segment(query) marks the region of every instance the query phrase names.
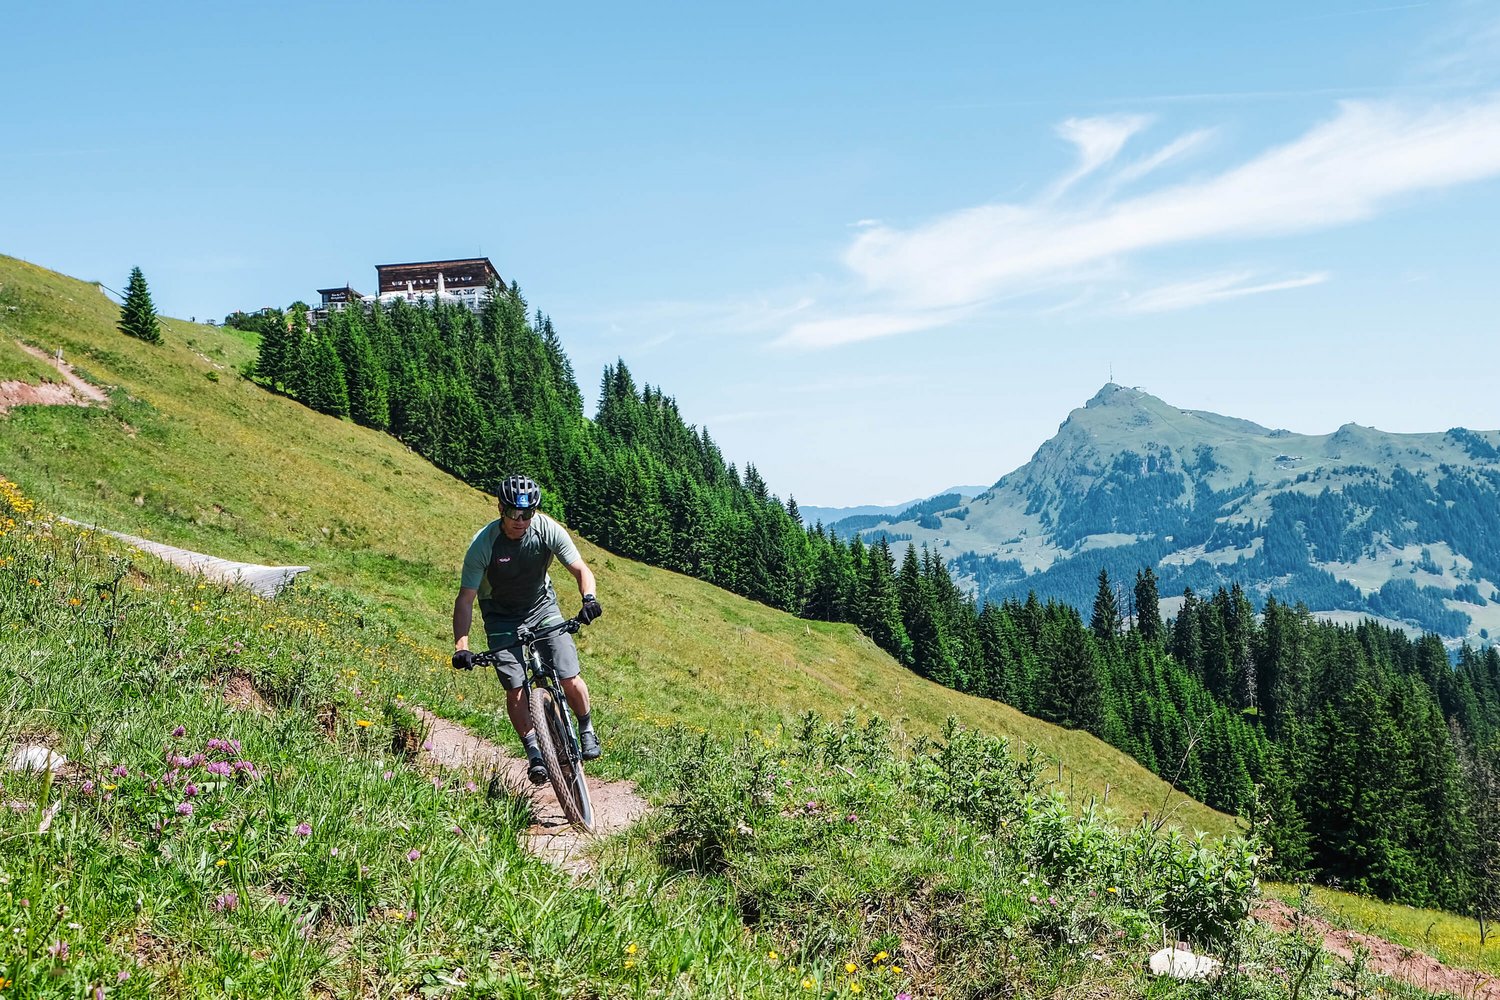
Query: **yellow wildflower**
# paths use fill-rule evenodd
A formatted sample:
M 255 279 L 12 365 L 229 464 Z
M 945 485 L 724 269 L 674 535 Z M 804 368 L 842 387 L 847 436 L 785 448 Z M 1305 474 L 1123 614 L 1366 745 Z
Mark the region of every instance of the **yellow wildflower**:
M 857 970 L 857 966 L 851 962 L 846 964 L 845 969 L 847 974 L 854 974 Z
M 872 963 L 880 963 L 885 961 L 889 956 L 886 951 L 882 950 L 875 955 L 872 960 Z
M 638 947 L 636 943 L 632 941 L 626 947 L 624 952 L 628 955 L 635 955 L 638 951 Z
M 82 605 L 82 600 L 75 597 L 68 600 L 68 605 L 75 607 Z
M 768 959 L 774 962 L 778 960 L 780 956 L 775 949 L 768 951 L 767 955 Z
M 809 990 L 813 989 L 815 984 L 813 979 L 804 977 L 801 984 L 804 990 Z
M 373 724 L 371 720 L 361 719 L 357 719 L 355 724 L 361 728 L 365 728 L 369 727 Z
M 222 858 L 215 861 L 215 867 L 223 867 L 227 865 L 227 860 Z
M 852 982 L 849 987 L 850 993 L 857 994 L 863 991 L 860 983 L 856 982 Z

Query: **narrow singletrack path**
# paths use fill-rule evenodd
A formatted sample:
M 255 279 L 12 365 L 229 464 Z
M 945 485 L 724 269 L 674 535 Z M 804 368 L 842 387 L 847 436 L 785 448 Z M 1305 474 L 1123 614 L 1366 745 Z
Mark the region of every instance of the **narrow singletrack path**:
M 157 557 L 187 572 L 218 582 L 240 585 L 263 597 L 273 597 L 293 581 L 299 574 L 310 570 L 309 566 L 275 566 L 237 562 L 192 551 L 99 527 L 60 516 L 65 523 L 112 536 L 140 550 Z
M 481 786 L 494 774 L 510 793 L 529 799 L 533 822 L 526 835 L 526 847 L 532 853 L 578 878 L 592 870 L 588 847 L 592 838 L 626 829 L 647 812 L 648 804 L 638 795 L 633 782 L 587 779 L 594 812 L 594 834 L 581 834 L 568 823 L 550 785 L 532 786 L 528 779 L 525 759 L 511 755 L 502 747 L 424 709 L 416 709 L 428 731 L 427 742 L 431 759 L 442 767 L 472 773 Z

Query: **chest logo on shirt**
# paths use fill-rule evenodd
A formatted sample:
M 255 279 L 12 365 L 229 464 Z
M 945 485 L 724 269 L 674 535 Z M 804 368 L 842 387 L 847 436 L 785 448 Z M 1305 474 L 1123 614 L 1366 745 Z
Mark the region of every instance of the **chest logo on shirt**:
M 512 557 L 508 556 L 496 556 L 493 561 L 496 563 L 508 563 Z

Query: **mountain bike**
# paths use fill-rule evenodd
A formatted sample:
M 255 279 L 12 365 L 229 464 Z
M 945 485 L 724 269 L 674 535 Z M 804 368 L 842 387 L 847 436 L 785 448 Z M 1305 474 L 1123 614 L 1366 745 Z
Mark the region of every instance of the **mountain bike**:
M 536 646 L 540 640 L 562 633 L 576 633 L 583 624 L 576 619 L 567 619 L 557 624 L 534 630 L 523 625 L 515 631 L 524 667 L 522 689 L 549 781 L 570 824 L 581 832 L 592 832 L 593 810 L 583 768 L 582 754 L 576 724 L 557 677 Z M 500 658 L 498 650 L 474 655 L 475 666 L 493 666 Z

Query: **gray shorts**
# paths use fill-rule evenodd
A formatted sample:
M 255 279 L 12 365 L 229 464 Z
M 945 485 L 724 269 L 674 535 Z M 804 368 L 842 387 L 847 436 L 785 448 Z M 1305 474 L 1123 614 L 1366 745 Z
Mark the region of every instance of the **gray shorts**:
M 538 641 L 535 645 L 544 662 L 550 664 L 557 677 L 564 680 L 578 676 L 580 672 L 579 656 L 572 635 L 565 633 L 559 633 Z M 516 644 L 513 632 L 488 635 L 491 650 L 497 652 L 500 658 L 495 665 L 496 673 L 504 688 L 509 690 L 522 687 L 524 679 L 524 666 L 521 661 L 522 648 Z

